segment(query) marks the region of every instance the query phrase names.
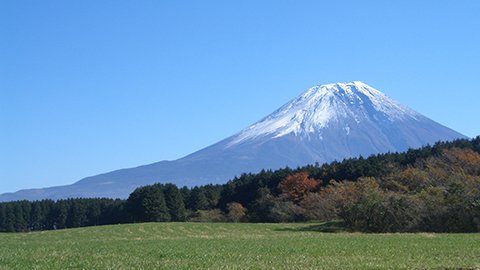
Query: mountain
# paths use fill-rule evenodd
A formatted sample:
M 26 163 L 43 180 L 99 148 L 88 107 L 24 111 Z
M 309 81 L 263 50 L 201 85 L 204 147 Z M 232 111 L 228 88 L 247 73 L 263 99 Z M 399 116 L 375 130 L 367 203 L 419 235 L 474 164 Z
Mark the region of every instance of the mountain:
M 346 158 L 389 152 L 402 152 L 410 148 L 417 148 L 440 141 L 451 141 L 465 136 L 437 123 L 387 96 L 381 92 L 361 82 L 322 85 L 311 88 L 266 117 L 226 139 L 175 161 L 163 161 L 134 168 L 124 169 L 85 178 L 71 185 L 38 189 L 22 190 L 15 193 L 7 193 L 0 195 L 0 201 L 73 198 L 78 197 L 97 197 L 126 198 L 137 187 L 159 182 L 175 184 L 179 187 L 223 183 L 244 172 L 258 172 L 263 169 L 278 169 L 286 166 L 295 167 L 309 164 L 329 162 Z

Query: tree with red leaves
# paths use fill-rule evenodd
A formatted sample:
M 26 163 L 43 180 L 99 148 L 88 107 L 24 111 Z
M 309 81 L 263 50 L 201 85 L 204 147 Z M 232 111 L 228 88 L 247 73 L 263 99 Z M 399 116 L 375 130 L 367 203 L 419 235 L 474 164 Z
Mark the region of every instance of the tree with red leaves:
M 296 203 L 302 201 L 307 194 L 315 189 L 319 183 L 314 179 L 309 177 L 308 172 L 301 172 L 293 175 L 289 176 L 278 185 L 278 188 L 294 202 Z

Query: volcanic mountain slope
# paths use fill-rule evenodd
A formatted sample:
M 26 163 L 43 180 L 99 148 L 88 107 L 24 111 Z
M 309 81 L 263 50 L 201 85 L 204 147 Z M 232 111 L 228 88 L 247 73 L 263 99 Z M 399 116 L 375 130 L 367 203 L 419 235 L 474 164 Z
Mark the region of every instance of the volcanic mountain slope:
M 23 199 L 34 200 L 47 198 L 56 199 L 78 197 L 98 197 L 125 198 L 137 187 L 158 182 L 175 184 L 179 187 L 223 183 L 244 172 L 257 172 L 263 169 L 276 169 L 287 166 L 294 167 L 308 164 L 329 162 L 346 158 L 388 152 L 402 152 L 410 148 L 416 148 L 439 141 L 450 141 L 465 136 L 437 123 L 387 96 L 381 92 L 361 82 L 322 85 L 311 88 L 263 119 L 228 138 L 185 157 L 174 161 L 164 161 L 134 168 L 120 170 L 83 179 L 71 185 L 40 189 L 25 190 L 0 195 L 0 201 L 6 201 Z

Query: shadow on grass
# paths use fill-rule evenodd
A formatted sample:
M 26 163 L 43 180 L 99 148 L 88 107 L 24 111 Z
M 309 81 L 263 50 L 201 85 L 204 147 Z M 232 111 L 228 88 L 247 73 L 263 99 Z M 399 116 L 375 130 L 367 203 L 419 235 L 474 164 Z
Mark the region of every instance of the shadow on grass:
M 282 231 L 299 231 L 297 232 L 306 231 L 310 231 L 326 233 L 339 233 L 348 232 L 348 228 L 346 227 L 346 223 L 342 221 L 328 221 L 330 222 L 325 222 L 317 224 L 294 228 L 280 228 L 275 230 Z

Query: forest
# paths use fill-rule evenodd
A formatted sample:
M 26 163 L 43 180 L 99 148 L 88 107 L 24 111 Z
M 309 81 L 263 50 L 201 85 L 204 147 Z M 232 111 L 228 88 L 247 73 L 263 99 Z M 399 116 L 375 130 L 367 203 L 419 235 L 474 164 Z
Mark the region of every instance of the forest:
M 76 198 L 63 200 L 19 201 L 0 203 L 0 232 L 23 232 L 115 224 L 149 222 L 279 222 L 329 221 L 341 220 L 350 231 L 374 233 L 399 232 L 446 232 L 461 233 L 480 232 L 480 136 L 473 139 L 462 139 L 451 142 L 440 142 L 417 149 L 410 149 L 403 153 L 389 153 L 346 159 L 323 164 L 318 163 L 292 169 L 288 167 L 276 170 L 263 170 L 257 174 L 247 173 L 235 177 L 223 185 L 210 185 L 180 188 L 170 183 L 158 183 L 137 188 L 126 200 L 101 198 L 88 199 Z

